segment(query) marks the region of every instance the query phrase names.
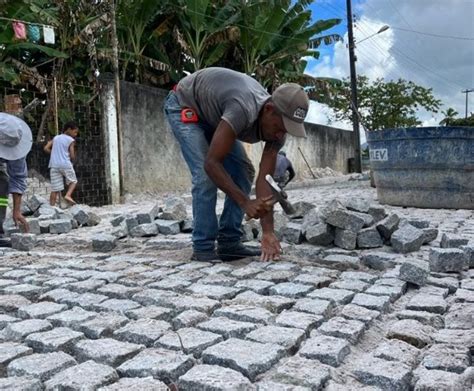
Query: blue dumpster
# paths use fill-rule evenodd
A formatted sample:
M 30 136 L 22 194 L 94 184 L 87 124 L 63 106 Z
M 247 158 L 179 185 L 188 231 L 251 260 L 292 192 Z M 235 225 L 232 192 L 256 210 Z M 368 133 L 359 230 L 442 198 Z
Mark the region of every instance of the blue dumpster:
M 370 163 L 373 173 L 379 201 L 385 204 L 400 206 L 409 206 L 425 208 L 441 208 L 474 209 L 474 127 L 421 127 L 419 128 L 402 128 L 373 131 L 367 133 L 367 140 L 370 150 Z

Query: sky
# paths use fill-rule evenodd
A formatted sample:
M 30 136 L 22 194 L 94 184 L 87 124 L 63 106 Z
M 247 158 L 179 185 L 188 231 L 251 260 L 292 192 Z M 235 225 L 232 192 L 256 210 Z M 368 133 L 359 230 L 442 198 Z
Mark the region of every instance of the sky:
M 371 79 L 382 78 L 389 80 L 405 79 L 427 88 L 432 88 L 434 96 L 443 102 L 442 111 L 452 106 L 462 118 L 465 114 L 465 95 L 460 90 L 474 88 L 474 0 L 352 0 L 352 10 L 355 15 L 354 32 L 356 43 L 356 71 L 358 75 L 365 75 Z M 320 47 L 320 59 L 309 61 L 305 73 L 318 77 L 331 77 L 340 78 L 349 77 L 349 67 L 347 43 L 347 31 L 346 0 L 314 0 L 311 9 L 314 20 L 333 18 L 342 18 L 341 24 L 326 32 L 340 34 L 345 40 L 328 47 Z M 306 121 L 328 125 L 329 108 L 312 101 Z M 441 112 L 435 114 L 420 112 L 418 116 L 425 126 L 436 126 L 443 117 Z M 337 123 L 333 122 L 329 125 L 351 130 L 352 125 L 346 121 Z M 387 30 L 357 44 L 357 42 L 377 32 L 384 24 L 391 27 Z M 474 112 L 474 92 L 469 95 L 469 112 Z

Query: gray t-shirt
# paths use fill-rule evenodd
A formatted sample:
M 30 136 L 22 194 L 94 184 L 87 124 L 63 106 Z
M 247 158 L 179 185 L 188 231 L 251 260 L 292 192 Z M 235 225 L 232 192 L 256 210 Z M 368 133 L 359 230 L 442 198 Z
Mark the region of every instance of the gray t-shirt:
M 195 109 L 200 119 L 215 129 L 221 120 L 225 120 L 231 127 L 237 135 L 237 139 L 249 143 L 255 143 L 261 141 L 258 126 L 258 117 L 261 109 L 271 96 L 256 80 L 245 74 L 224 68 L 207 68 L 198 71 L 186 77 L 179 82 L 176 92 L 181 107 L 189 107 Z

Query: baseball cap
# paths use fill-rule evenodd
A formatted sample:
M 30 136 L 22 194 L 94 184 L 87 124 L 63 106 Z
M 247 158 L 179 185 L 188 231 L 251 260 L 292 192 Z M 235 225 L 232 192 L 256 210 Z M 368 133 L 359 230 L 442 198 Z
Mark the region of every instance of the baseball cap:
M 309 99 L 303 87 L 295 83 L 285 83 L 278 87 L 272 94 L 272 101 L 282 115 L 284 125 L 287 132 L 292 135 L 298 137 L 306 137 L 306 134 L 304 126 L 304 120 L 307 114 L 309 106 Z
M 16 160 L 25 157 L 32 147 L 32 134 L 28 125 L 22 120 L 16 116 L 5 113 L 0 113 L 0 158 L 7 160 Z

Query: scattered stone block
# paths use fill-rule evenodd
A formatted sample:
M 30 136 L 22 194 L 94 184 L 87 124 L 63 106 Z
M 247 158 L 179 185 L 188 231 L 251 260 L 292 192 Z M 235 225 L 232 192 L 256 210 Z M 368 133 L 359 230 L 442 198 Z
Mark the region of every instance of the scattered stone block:
M 118 341 L 114 339 L 106 338 L 94 340 L 81 340 L 75 345 L 74 350 L 75 355 L 79 361 L 93 360 L 97 362 L 104 363 L 115 367 L 134 356 L 139 352 L 144 349 L 144 346 L 125 342 Z
M 326 215 L 326 223 L 343 230 L 347 230 L 356 233 L 363 228 L 365 222 L 363 218 L 356 213 L 343 209 L 337 208 Z
M 73 227 L 72 226 L 71 220 L 65 219 L 59 219 L 57 220 L 51 221 L 50 225 L 49 226 L 49 233 L 52 234 L 60 234 L 67 233 L 71 231 Z
M 421 260 L 410 259 L 401 264 L 400 268 L 399 279 L 411 283 L 415 285 L 421 286 L 425 285 L 429 276 L 430 272 L 430 267 L 429 263 Z
M 305 239 L 311 244 L 316 245 L 326 246 L 330 244 L 334 241 L 334 229 L 329 225 L 323 222 L 307 226 L 304 232 Z
M 382 271 L 391 268 L 395 267 L 400 261 L 401 255 L 382 252 L 369 252 L 362 255 L 362 261 L 366 266 L 376 270 Z
M 435 332 L 435 329 L 429 326 L 423 324 L 415 320 L 409 319 L 405 319 L 394 322 L 390 327 L 386 335 L 390 339 L 398 339 L 406 342 L 418 348 L 421 348 L 432 342 L 432 336 Z
M 360 269 L 360 261 L 358 257 L 354 256 L 339 254 L 330 254 L 332 255 L 327 255 L 323 258 L 318 260 L 319 264 L 339 270 L 356 269 Z
M 28 221 L 29 229 L 29 233 L 37 235 L 39 235 L 41 234 L 41 230 L 40 223 L 38 219 L 29 219 Z
M 280 230 L 280 233 L 283 241 L 293 244 L 298 244 L 302 242 L 303 240 L 303 236 L 301 231 L 302 225 L 297 223 L 291 222 L 289 222 L 284 228 Z
M 470 268 L 474 268 L 474 244 L 470 244 L 459 247 L 464 251 L 466 258 L 467 263 L 469 267 Z
M 304 331 L 299 329 L 282 327 L 276 326 L 263 326 L 247 334 L 246 338 L 253 341 L 263 343 L 272 343 L 280 345 L 287 349 L 290 352 L 295 352 L 301 343 L 305 336 Z
M 144 224 L 141 224 L 136 226 L 130 230 L 129 234 L 133 237 L 147 237 L 154 236 L 158 235 L 158 228 L 156 224 L 154 223 L 148 223 Z
M 54 353 L 34 354 L 16 359 L 9 364 L 7 369 L 9 377 L 18 376 L 29 376 L 40 380 L 45 381 L 65 369 L 77 364 L 76 360 L 69 355 L 63 352 L 52 352 Z
M 403 341 L 395 339 L 389 340 L 383 340 L 379 346 L 374 350 L 373 355 L 374 357 L 383 359 L 389 361 L 397 361 L 408 365 L 413 367 L 417 363 L 417 359 L 420 352 L 420 350 L 413 346 Z
M 183 199 L 178 197 L 169 197 L 165 202 L 162 213 L 159 215 L 160 219 L 181 221 L 186 219 L 187 216 L 185 203 Z
M 142 351 L 132 358 L 120 365 L 117 369 L 118 373 L 122 376 L 129 377 L 144 377 L 151 376 L 164 381 L 167 383 L 176 382 L 178 378 L 187 372 L 193 365 L 194 360 L 190 357 L 180 352 L 172 351 L 159 348 L 150 348 Z
M 431 242 L 437 238 L 439 232 L 438 229 L 434 228 L 424 228 L 422 229 L 424 238 L 423 239 L 423 245 L 427 244 Z
M 239 338 L 244 336 L 258 327 L 257 324 L 248 322 L 237 321 L 224 317 L 214 317 L 210 319 L 196 325 L 196 327 L 202 330 L 222 335 L 226 339 L 233 337 Z
M 29 197 L 26 203 L 29 209 L 33 212 L 37 211 L 42 205 L 48 205 L 49 203 L 44 197 L 34 194 L 33 195 Z
M 302 347 L 299 352 L 300 355 L 308 359 L 314 359 L 337 368 L 342 363 L 344 359 L 350 352 L 350 344 L 344 339 L 323 335 L 317 335 L 307 340 Z
M 93 390 L 118 380 L 118 374 L 112 367 L 91 361 L 88 361 L 76 366 L 68 368 L 63 371 L 58 373 L 45 383 L 46 390 Z
M 436 272 L 458 272 L 462 271 L 467 262 L 465 253 L 461 249 L 441 248 L 431 248 L 429 255 L 429 260 L 431 271 Z
M 377 387 L 378 389 L 389 390 L 409 391 L 411 374 L 411 368 L 406 364 L 395 361 L 388 361 L 370 356 L 363 359 L 358 360 L 355 370 L 353 372 L 357 379 L 364 384 Z
M 121 215 L 114 217 L 110 222 L 113 227 L 117 227 L 122 224 L 125 220 L 126 216 L 122 215 Z
M 424 240 L 424 235 L 423 231 L 407 223 L 400 226 L 391 236 L 391 243 L 392 247 L 396 252 L 401 253 L 407 253 L 417 251 L 421 248 Z
M 83 333 L 74 331 L 68 328 L 60 327 L 59 328 L 55 328 L 49 331 L 34 333 L 27 336 L 25 343 L 29 346 L 33 348 L 35 352 L 44 353 L 60 350 L 70 354 L 75 343 L 84 337 Z
M 108 234 L 98 234 L 100 235 L 95 235 L 92 241 L 92 246 L 94 251 L 103 252 L 107 252 L 111 251 L 116 247 L 117 239 L 115 236 Z
M 384 207 L 376 205 L 371 205 L 368 210 L 367 213 L 371 215 L 374 219 L 375 224 L 376 223 L 384 219 L 387 215 L 387 214 Z
M 182 221 L 180 225 L 180 229 L 182 233 L 192 233 L 193 229 L 193 220 L 189 218 L 188 218 L 183 221 Z M 248 234 L 248 239 L 252 241 L 255 237 L 253 234 L 253 229 L 250 230 L 252 230 L 252 234 L 251 235 L 249 231 Z M 245 224 L 243 226 L 244 233 L 246 231 L 247 227 L 251 229 L 251 225 Z
M 224 339 L 221 335 L 193 328 L 184 328 L 176 331 L 167 332 L 156 342 L 155 346 L 175 350 L 182 350 L 186 354 L 193 354 L 197 359 L 205 349 L 222 341 Z
M 377 223 L 376 227 L 382 237 L 383 238 L 388 241 L 391 237 L 392 235 L 397 229 L 399 225 L 400 219 L 398 215 L 394 214 L 390 214 L 385 218 Z
M 421 363 L 427 370 L 442 370 L 461 374 L 471 365 L 469 348 L 466 346 L 443 344 L 435 344 L 428 349 L 423 355 L 423 358 Z
M 371 227 L 360 230 L 357 234 L 357 248 L 375 248 L 383 246 L 383 241 L 376 227 Z
M 37 239 L 35 234 L 23 233 L 15 233 L 11 235 L 11 244 L 13 249 L 21 251 L 28 251 L 32 250 L 35 246 L 37 242 Z
M 270 369 L 285 353 L 285 349 L 279 345 L 273 344 L 263 344 L 256 342 L 232 338 L 218 344 L 207 348 L 202 355 L 202 359 L 205 364 L 224 366 L 238 371 L 253 381 L 257 375 Z
M 447 302 L 440 296 L 425 294 L 420 294 L 416 295 L 410 299 L 409 303 L 407 304 L 406 309 L 410 310 L 419 311 L 424 311 L 442 314 L 446 313 L 447 306 Z
M 292 219 L 298 219 L 304 217 L 311 210 L 316 208 L 317 207 L 313 204 L 308 202 L 303 201 L 299 201 L 292 204 L 295 210 L 295 212 L 290 216 L 291 218 Z
M 443 248 L 462 248 L 460 247 L 466 245 L 469 243 L 469 239 L 456 235 L 445 233 L 443 233 L 441 240 L 440 247 Z
M 334 244 L 339 247 L 348 250 L 353 250 L 356 248 L 357 240 L 357 233 L 350 230 L 346 230 L 338 228 L 336 228 L 335 231 Z
M 179 221 L 162 219 L 156 219 L 154 223 L 158 229 L 159 233 L 163 234 L 164 235 L 175 235 L 179 233 L 180 233 L 180 223 Z
M 294 389 L 298 389 L 300 387 L 308 387 L 311 389 L 317 390 L 322 389 L 330 377 L 330 372 L 328 367 L 314 360 L 309 360 L 299 356 L 294 356 L 281 362 L 276 369 L 276 372 L 273 374 L 272 379 L 296 386 Z
M 237 371 L 219 366 L 213 365 L 199 364 L 194 367 L 179 379 L 178 385 L 180 390 L 186 391 L 199 390 L 222 390 L 253 390 L 255 389 L 251 382 L 247 378 Z

